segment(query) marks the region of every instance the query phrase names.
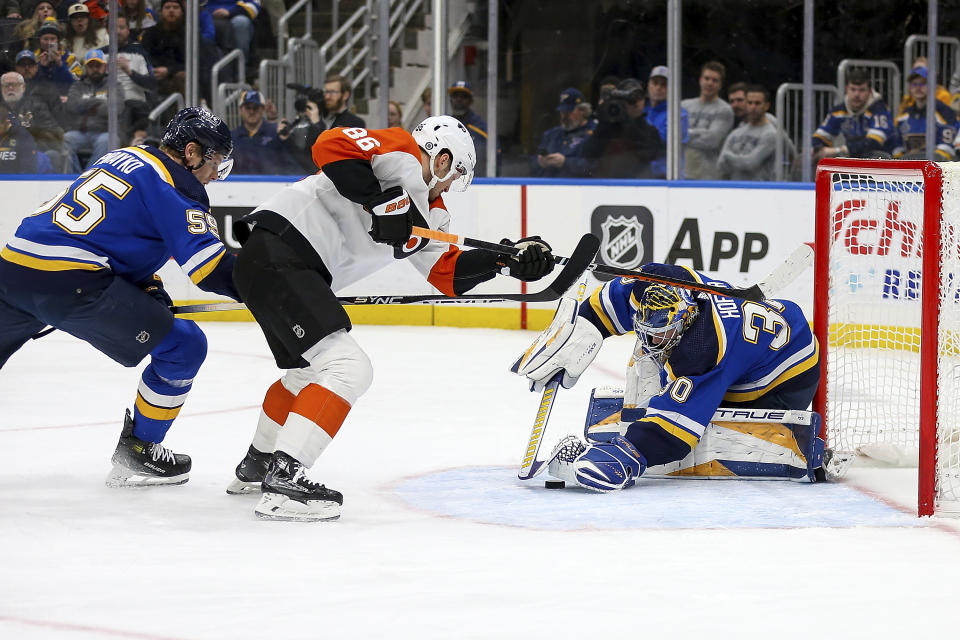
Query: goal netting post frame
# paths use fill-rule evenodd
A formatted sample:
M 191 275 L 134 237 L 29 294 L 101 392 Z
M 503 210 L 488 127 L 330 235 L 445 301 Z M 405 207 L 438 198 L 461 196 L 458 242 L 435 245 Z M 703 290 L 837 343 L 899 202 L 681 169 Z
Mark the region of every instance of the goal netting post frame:
M 813 327 L 821 346 L 822 381 L 813 405 L 823 418 L 822 434 L 830 447 L 845 452 L 897 451 L 887 458 L 915 459 L 918 466 L 918 515 L 957 515 L 960 504 L 960 256 L 960 164 L 917 161 L 835 159 L 821 161 L 816 172 L 816 246 Z

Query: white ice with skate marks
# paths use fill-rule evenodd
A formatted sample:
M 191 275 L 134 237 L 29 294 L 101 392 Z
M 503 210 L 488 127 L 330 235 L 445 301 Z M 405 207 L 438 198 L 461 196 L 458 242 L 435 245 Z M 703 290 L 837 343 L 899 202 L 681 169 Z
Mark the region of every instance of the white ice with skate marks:
M 279 375 L 255 324 L 204 324 L 210 345 L 207 360 L 165 445 L 194 459 L 189 483 L 176 487 L 109 489 L 103 486 L 126 408 L 134 399 L 139 372 L 123 368 L 60 331 L 26 345 L 0 372 L 0 638 L 20 640 L 299 638 L 522 638 L 554 633 L 602 637 L 642 627 L 648 637 L 673 637 L 682 618 L 685 638 L 736 628 L 742 638 L 810 638 L 811 625 L 794 623 L 816 613 L 816 626 L 842 637 L 954 638 L 957 624 L 949 615 L 928 615 L 929 611 L 952 612 L 960 566 L 960 539 L 951 520 L 914 520 L 905 513 L 916 500 L 916 470 L 852 469 L 849 484 L 822 487 L 774 482 L 659 481 L 610 495 L 543 488 L 544 475 L 525 486 L 515 476 L 539 398 L 506 368 L 534 337 L 533 332 L 441 328 L 357 326 L 353 332 L 376 366 L 373 387 L 355 406 L 341 432 L 308 475 L 345 495 L 341 519 L 330 523 L 262 522 L 252 513 L 260 495 L 228 496 L 224 491 L 248 446 L 264 391 Z M 544 448 L 566 433 L 580 433 L 591 386 L 618 384 L 633 340 L 610 339 L 576 388 L 559 392 Z M 869 487 L 879 498 L 873 500 L 854 486 Z M 831 525 L 825 513 L 846 522 Z

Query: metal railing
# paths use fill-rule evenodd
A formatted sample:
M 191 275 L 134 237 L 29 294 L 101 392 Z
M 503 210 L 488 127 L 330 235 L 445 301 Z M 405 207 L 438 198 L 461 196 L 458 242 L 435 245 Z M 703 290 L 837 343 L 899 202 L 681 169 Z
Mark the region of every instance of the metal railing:
M 892 115 L 896 115 L 901 99 L 903 87 L 899 68 L 895 63 L 888 61 L 857 59 L 843 59 L 837 67 L 837 82 L 836 86 L 841 93 L 845 92 L 847 73 L 852 69 L 861 69 L 869 75 L 869 86 L 881 95 Z
M 210 93 L 213 104 L 211 106 L 214 113 L 223 117 L 225 113 L 226 106 L 224 101 L 229 94 L 221 90 L 221 84 L 229 84 L 235 87 L 239 85 L 249 88 L 244 82 L 245 74 L 245 57 L 240 49 L 234 49 L 213 65 L 211 69 L 211 89 Z M 222 71 L 235 61 L 236 63 L 236 81 L 221 82 L 220 76 Z
M 175 105 L 177 111 L 181 110 L 184 106 L 184 98 L 182 94 L 178 93 L 172 93 L 162 101 L 149 113 L 148 118 L 151 122 L 156 123 L 158 120 L 170 107 Z
M 289 53 L 279 60 L 262 60 L 259 67 L 259 87 L 265 94 L 273 100 L 281 117 L 291 118 L 293 114 L 295 92 L 286 87 L 287 82 L 293 82 L 293 66 L 291 61 L 292 57 Z
M 393 0 L 389 20 L 389 46 L 393 48 L 401 37 L 407 25 L 422 7 L 424 0 Z
M 350 81 L 354 88 L 354 96 L 363 82 L 363 95 L 369 99 L 372 92 L 373 49 L 371 45 L 373 34 L 370 3 L 354 12 L 331 36 L 319 49 L 319 58 L 320 68 L 324 78 L 336 69 L 338 73 Z
M 305 19 L 305 30 L 302 37 L 309 38 L 312 34 L 312 8 L 313 0 L 299 0 L 283 14 L 278 21 L 277 48 L 277 53 L 278 59 L 282 59 L 285 54 L 285 46 L 290 38 L 289 33 L 288 25 L 293 18 L 303 9 L 305 9 L 304 17 Z M 334 0 L 335 8 L 335 16 L 337 10 L 338 0 Z
M 958 55 L 960 55 L 960 39 L 949 37 L 940 36 L 936 38 L 938 58 L 937 71 L 937 83 L 945 86 L 954 73 L 958 68 Z M 917 57 L 928 55 L 928 49 L 929 39 L 927 35 L 913 34 L 906 39 L 904 46 L 903 77 L 908 77 Z
M 798 157 L 797 150 L 803 148 L 803 83 L 783 83 L 777 89 L 775 103 L 775 114 L 778 133 L 775 154 L 775 180 L 798 179 L 793 170 Z M 813 93 L 814 121 L 817 126 L 830 111 L 831 107 L 841 99 L 841 95 L 836 86 L 822 84 L 812 84 Z

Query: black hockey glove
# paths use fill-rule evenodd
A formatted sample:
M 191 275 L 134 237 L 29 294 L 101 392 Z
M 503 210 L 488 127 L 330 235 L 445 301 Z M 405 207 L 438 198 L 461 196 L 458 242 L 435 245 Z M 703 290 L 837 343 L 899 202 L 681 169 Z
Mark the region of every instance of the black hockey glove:
M 372 215 L 372 228 L 369 233 L 374 242 L 387 244 L 397 247 L 401 247 L 409 240 L 412 230 L 412 213 L 416 210 L 406 192 L 401 187 L 397 186 L 388 189 L 368 200 L 365 207 Z
M 140 285 L 141 289 L 166 307 L 173 307 L 173 301 L 164 288 L 162 280 L 158 275 L 154 274 L 152 279 Z
M 535 281 L 549 274 L 553 269 L 555 262 L 550 245 L 538 236 L 531 236 L 520 239 L 515 243 L 507 239 L 501 240 L 501 244 L 505 244 L 519 248 L 521 252 L 515 256 L 503 254 L 498 262 L 502 263 L 501 273 L 525 281 Z

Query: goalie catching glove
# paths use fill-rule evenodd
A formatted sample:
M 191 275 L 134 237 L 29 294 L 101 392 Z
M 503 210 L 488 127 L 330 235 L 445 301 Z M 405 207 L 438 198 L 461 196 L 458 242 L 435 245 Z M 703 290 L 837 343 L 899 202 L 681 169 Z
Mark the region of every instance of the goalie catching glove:
M 555 262 L 550 245 L 538 236 L 531 236 L 520 239 L 515 243 L 506 238 L 499 243 L 520 249 L 520 253 L 515 256 L 507 254 L 502 254 L 498 257 L 497 264 L 501 266 L 500 273 L 525 281 L 535 281 L 549 274 L 553 269 Z
M 365 207 L 372 215 L 372 228 L 369 234 L 375 242 L 391 245 L 395 247 L 403 246 L 410 238 L 412 231 L 412 217 L 416 209 L 407 193 L 398 185 L 382 192 L 368 200 Z
M 603 341 L 603 337 L 598 329 L 591 323 L 577 314 L 578 302 L 571 298 L 562 298 L 551 324 L 540 334 L 534 342 L 511 366 L 511 371 L 530 379 L 530 391 L 542 391 L 548 382 L 559 372 L 563 372 L 561 383 L 564 388 L 571 388 L 583 372 L 592 362 L 598 353 Z

